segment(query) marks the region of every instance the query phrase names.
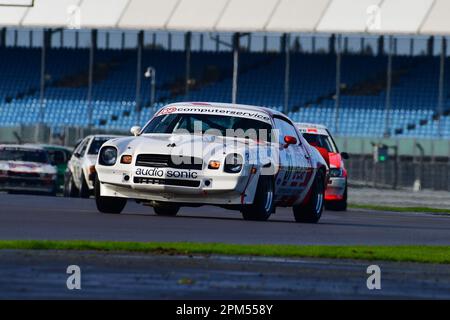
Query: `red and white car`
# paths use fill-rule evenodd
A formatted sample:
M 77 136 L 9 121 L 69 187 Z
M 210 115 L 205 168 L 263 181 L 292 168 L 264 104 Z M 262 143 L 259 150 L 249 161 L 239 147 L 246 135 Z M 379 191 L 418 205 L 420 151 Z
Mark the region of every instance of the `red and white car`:
M 344 165 L 344 159 L 348 159 L 349 155 L 345 152 L 339 152 L 330 132 L 324 125 L 305 123 L 297 123 L 296 125 L 309 144 L 317 148 L 321 153 L 329 164 L 330 169 L 329 171 L 330 177 L 325 195 L 325 205 L 327 209 L 341 211 L 345 211 L 347 208 L 347 191 L 348 187 L 347 178 L 347 171 Z
M 48 152 L 40 147 L 21 145 L 0 145 L 0 190 L 10 192 L 32 192 L 49 194 L 54 196 L 58 188 L 57 181 L 57 170 L 50 161 Z

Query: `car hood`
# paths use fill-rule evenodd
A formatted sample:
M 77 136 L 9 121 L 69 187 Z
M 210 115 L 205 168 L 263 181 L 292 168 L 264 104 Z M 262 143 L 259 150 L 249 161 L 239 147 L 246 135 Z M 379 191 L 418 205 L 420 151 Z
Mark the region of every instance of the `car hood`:
M 41 163 L 30 162 L 20 161 L 0 161 L 0 170 L 5 170 L 16 172 L 35 173 L 39 173 L 54 174 L 57 172 L 55 167 L 49 164 Z
M 119 155 L 126 154 L 135 155 L 145 153 L 179 155 L 197 157 L 206 160 L 214 155 L 220 157 L 230 153 L 238 153 L 243 154 L 248 150 L 253 150 L 260 146 L 266 147 L 270 144 L 264 143 L 260 144 L 255 141 L 248 139 L 207 135 L 169 134 L 149 134 L 136 137 L 130 137 L 118 139 L 104 145 L 113 145 L 117 147 Z

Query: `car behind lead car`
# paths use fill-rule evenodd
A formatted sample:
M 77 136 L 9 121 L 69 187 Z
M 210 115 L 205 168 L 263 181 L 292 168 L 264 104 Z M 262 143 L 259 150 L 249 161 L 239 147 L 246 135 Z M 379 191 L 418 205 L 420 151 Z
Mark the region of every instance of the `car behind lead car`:
M 301 123 L 297 123 L 296 125 L 306 140 L 314 147 L 325 149 L 330 166 L 330 179 L 325 194 L 325 205 L 328 210 L 345 211 L 347 208 L 347 171 L 344 165 L 344 159 L 348 159 L 348 154 L 344 152 L 340 153 L 328 129 L 324 126 L 319 124 Z
M 245 220 L 267 220 L 278 206 L 292 207 L 296 222 L 318 222 L 322 214 L 328 171 L 326 163 L 318 151 L 307 143 L 289 118 L 282 114 L 269 109 L 252 106 L 210 103 L 177 103 L 161 108 L 143 129 L 133 126 L 134 137 L 127 137 L 110 140 L 103 145 L 99 153 L 96 166 L 97 177 L 95 185 L 96 204 L 99 211 L 106 213 L 121 213 L 128 199 L 133 199 L 145 205 L 152 206 L 156 214 L 174 216 L 182 206 L 214 205 L 241 211 Z
M 94 189 L 94 183 L 93 179 L 95 174 L 95 165 L 98 153 L 101 147 L 107 140 L 119 137 L 115 135 L 89 135 L 79 142 L 74 149 L 73 153 L 68 163 L 64 178 L 64 196 L 69 197 L 77 197 L 88 198 L 92 193 Z
M 43 193 L 55 195 L 57 191 L 57 170 L 51 163 L 47 151 L 37 147 L 17 145 L 0 145 L 0 190 L 11 192 L 28 192 Z

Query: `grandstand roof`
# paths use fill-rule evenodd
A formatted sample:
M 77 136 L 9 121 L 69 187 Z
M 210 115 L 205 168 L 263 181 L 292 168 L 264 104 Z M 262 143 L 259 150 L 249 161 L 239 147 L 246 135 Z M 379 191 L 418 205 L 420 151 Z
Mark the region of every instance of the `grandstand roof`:
M 449 0 L 274 0 L 110 0 L 34 0 L 34 7 L 23 6 L 24 1 L 31 4 L 32 0 L 0 0 L 0 26 L 49 27 L 67 27 L 75 8 L 79 8 L 79 28 L 111 28 L 145 30 L 215 31 L 219 32 L 236 31 L 245 32 L 249 31 L 266 32 L 320 32 L 384 34 L 450 34 L 450 21 L 447 14 L 450 10 Z M 3 5 L 12 3 L 23 4 L 19 7 Z

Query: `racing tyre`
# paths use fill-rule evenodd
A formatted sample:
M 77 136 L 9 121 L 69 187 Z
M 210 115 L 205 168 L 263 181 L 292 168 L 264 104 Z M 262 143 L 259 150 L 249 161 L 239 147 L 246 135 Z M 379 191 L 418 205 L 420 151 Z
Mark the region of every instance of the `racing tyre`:
M 97 179 L 95 179 L 95 189 L 94 187 L 96 204 L 98 210 L 103 213 L 114 214 L 120 214 L 124 208 L 127 202 L 127 199 L 123 198 L 109 197 L 101 196 L 100 193 L 100 181 Z
M 153 208 L 156 215 L 161 216 L 176 216 L 180 208 L 179 206 L 168 204 L 158 204 L 153 207 Z
M 65 179 L 64 188 L 64 196 L 67 197 L 77 197 L 79 194 L 79 192 L 74 183 L 73 178 L 71 172 L 69 172 L 66 177 Z
M 311 188 L 311 192 L 310 198 L 307 204 L 296 206 L 293 207 L 294 218 L 296 222 L 309 223 L 317 223 L 321 216 L 323 209 L 324 205 L 325 187 L 325 178 L 324 174 L 321 169 L 316 175 L 313 184 Z
M 262 221 L 266 221 L 274 210 L 274 182 L 272 177 L 268 176 L 260 176 L 253 204 L 244 206 L 241 210 L 244 220 Z
M 346 211 L 347 209 L 347 188 L 346 186 L 344 193 L 343 199 L 338 201 L 329 201 L 325 203 L 325 207 L 327 210 L 338 211 Z
M 83 174 L 82 174 L 80 178 L 81 183 L 81 187 L 79 191 L 79 197 L 82 198 L 89 198 L 90 194 L 90 191 Z
M 58 190 L 58 186 L 56 183 L 55 186 L 54 186 L 52 191 L 48 193 L 48 196 L 56 197 L 57 195 Z

